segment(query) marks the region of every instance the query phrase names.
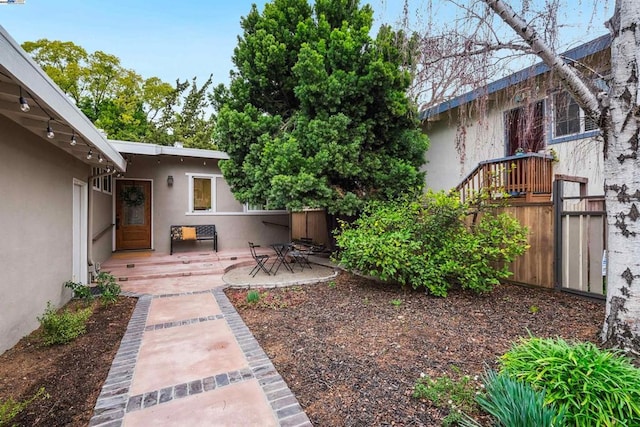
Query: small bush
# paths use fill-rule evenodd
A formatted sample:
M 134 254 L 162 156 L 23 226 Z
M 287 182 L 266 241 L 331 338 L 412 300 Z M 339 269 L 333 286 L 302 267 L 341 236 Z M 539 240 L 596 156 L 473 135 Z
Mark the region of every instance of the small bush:
M 91 303 L 94 299 L 94 295 L 90 287 L 76 282 L 70 281 L 66 281 L 64 286 L 72 290 L 74 298 L 80 299 L 86 304 Z
M 426 399 L 432 402 L 435 406 L 449 410 L 449 414 L 443 419 L 443 426 L 455 425 L 464 419 L 464 414 L 475 413 L 479 411 L 478 405 L 475 401 L 476 394 L 480 387 L 480 383 L 475 383 L 473 379 L 467 375 L 463 376 L 460 380 L 454 380 L 446 376 L 435 379 L 430 378 L 428 375 L 422 374 L 414 386 L 413 398 Z
M 429 192 L 419 199 L 401 202 L 371 203 L 353 224 L 342 223 L 336 235 L 336 242 L 340 250 L 337 261 L 347 269 L 416 288 L 424 287 L 433 295 L 445 297 L 452 285 L 456 284 L 480 293 L 488 291 L 501 280 L 509 276 L 508 264 L 527 249 L 527 230 L 514 218 L 506 214 L 498 214 L 488 207 L 477 223 L 469 225 L 466 220 L 473 211 L 470 206 L 461 203 L 458 196 Z
M 93 312 L 91 307 L 73 312 L 66 309 L 62 312 L 58 313 L 49 301 L 47 307 L 42 317 L 37 318 L 42 327 L 42 334 L 43 344 L 47 346 L 57 344 L 64 344 L 69 342 L 81 335 L 86 331 L 86 322 Z
M 21 402 L 18 402 L 10 398 L 4 401 L 0 401 L 0 426 L 8 426 L 12 420 L 35 400 L 40 397 L 47 398 L 49 397 L 42 386 L 35 395 L 30 398 L 25 400 Z
M 485 376 L 484 381 L 486 393 L 477 396 L 476 400 L 482 409 L 494 418 L 498 427 L 543 427 L 564 426 L 565 409 L 558 411 L 553 404 L 545 405 L 545 392 L 535 390 L 528 384 L 516 380 L 504 374 L 497 375 L 495 371 L 489 371 Z
M 640 369 L 634 367 L 625 357 L 616 352 L 601 350 L 591 343 L 579 343 L 571 344 L 561 339 L 528 338 L 520 341 L 501 357 L 502 372 L 531 385 L 536 390 L 546 392 L 545 401 L 566 409 L 566 424 L 580 427 L 599 426 L 640 426 Z
M 256 290 L 251 290 L 247 293 L 246 297 L 247 303 L 257 303 L 260 299 L 260 292 Z
M 98 274 L 96 281 L 98 288 L 101 294 L 101 301 L 106 305 L 114 303 L 118 300 L 117 299 L 121 292 L 121 288 L 116 282 L 114 276 L 105 272 L 102 272 Z

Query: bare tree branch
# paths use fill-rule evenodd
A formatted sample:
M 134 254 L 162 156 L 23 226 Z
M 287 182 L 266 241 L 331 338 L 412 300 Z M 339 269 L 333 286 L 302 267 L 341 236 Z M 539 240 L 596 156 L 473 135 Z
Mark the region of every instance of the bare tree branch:
M 540 57 L 548 66 L 556 72 L 563 84 L 589 116 L 596 119 L 600 119 L 601 109 L 598 100 L 596 96 L 583 81 L 575 70 L 564 61 L 561 56 L 555 53 L 539 36 L 535 29 L 525 21 L 507 4 L 501 0 L 483 0 L 485 3 L 522 37 L 525 42 L 530 45 L 536 55 Z

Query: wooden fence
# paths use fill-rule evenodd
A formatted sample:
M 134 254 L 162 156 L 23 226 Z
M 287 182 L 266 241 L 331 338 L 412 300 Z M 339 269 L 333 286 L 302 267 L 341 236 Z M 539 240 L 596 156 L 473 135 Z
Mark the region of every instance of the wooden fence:
M 553 203 L 549 202 L 517 205 L 496 208 L 500 212 L 506 212 L 518 219 L 520 223 L 528 228 L 530 248 L 510 265 L 510 270 L 513 274 L 508 280 L 517 283 L 547 288 L 554 288 L 554 214 Z
M 328 234 L 326 216 L 325 211 L 321 209 L 307 210 L 300 212 L 291 212 L 291 240 L 297 240 L 303 238 L 310 238 L 315 244 L 324 245 L 328 245 Z

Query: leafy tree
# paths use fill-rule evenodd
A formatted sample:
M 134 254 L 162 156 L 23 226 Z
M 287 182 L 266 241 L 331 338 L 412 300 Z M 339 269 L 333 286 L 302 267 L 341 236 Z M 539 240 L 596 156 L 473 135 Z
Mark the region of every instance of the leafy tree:
M 594 85 L 589 74 L 581 71 L 580 67 L 562 57 L 555 48 L 560 22 L 558 10 L 561 5 L 576 11 L 580 7 L 588 8 L 588 1 L 578 5 L 568 1 L 552 0 L 537 1 L 472 0 L 465 2 L 451 1 L 467 10 L 467 21 L 478 22 L 463 45 L 462 56 L 507 48 L 511 50 L 534 55 L 543 61 L 589 117 L 598 123 L 604 143 L 604 167 L 607 220 L 607 305 L 602 337 L 603 341 L 640 356 L 640 220 L 640 158 L 639 154 L 640 142 L 640 89 L 639 82 L 640 56 L 640 3 L 636 0 L 616 0 L 612 18 L 605 23 L 611 35 L 611 70 L 604 76 L 607 86 Z M 506 24 L 520 42 L 504 43 L 497 35 L 502 35 L 501 26 Z M 503 53 L 493 60 L 497 63 L 505 57 Z M 489 35 L 484 41 L 475 36 Z M 593 1 L 596 8 L 604 3 Z
M 638 112 L 640 105 L 638 73 L 640 66 L 640 3 L 635 0 L 616 0 L 614 14 L 607 24 L 612 36 L 611 51 L 611 73 L 608 93 L 595 88 L 581 74 L 567 64 L 539 35 L 535 28 L 529 24 L 506 3 L 501 0 L 483 0 L 497 15 L 504 20 L 559 77 L 564 87 L 576 100 L 589 116 L 599 123 L 605 139 L 605 190 L 608 224 L 607 314 L 603 330 L 603 340 L 640 356 L 640 233 L 638 229 L 640 194 L 640 161 L 638 157 L 640 128 L 640 119 Z
M 359 211 L 366 200 L 389 199 L 422 187 L 424 178 L 419 168 L 423 163 L 428 140 L 419 130 L 414 106 L 405 95 L 411 76 L 402 66 L 392 30 L 387 27 L 376 40 L 371 39 L 372 9 L 351 0 L 317 0 L 312 7 L 304 0 L 274 0 L 260 13 L 255 5 L 241 23 L 244 31 L 234 52 L 233 61 L 237 70 L 231 74 L 230 88 L 217 87 L 214 103 L 219 109 L 215 141 L 231 158 L 221 163 L 221 169 L 239 201 L 298 210 L 304 207 L 322 207 L 332 214 L 351 215 Z
M 103 129 L 111 139 L 152 142 L 167 145 L 180 140 L 188 147 L 212 148 L 213 116 L 206 114 L 210 102 L 206 93 L 211 84 L 212 77 L 199 89 L 195 77 L 191 83 L 191 91 L 184 96 L 184 92 L 190 85 L 177 80 L 175 88 L 156 77 L 144 79 L 134 71 L 123 67 L 118 57 L 99 51 L 91 53 L 71 42 L 52 41 L 41 39 L 34 42 L 24 42 L 23 47 L 65 93 L 69 95 L 88 118 L 99 128 Z M 181 111 L 177 108 L 183 102 Z

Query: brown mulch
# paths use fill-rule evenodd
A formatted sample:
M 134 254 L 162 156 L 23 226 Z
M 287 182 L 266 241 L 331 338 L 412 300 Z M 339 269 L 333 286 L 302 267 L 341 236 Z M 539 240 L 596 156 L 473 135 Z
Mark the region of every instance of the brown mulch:
M 27 400 L 36 394 L 42 386 L 47 394 L 37 398 L 9 425 L 30 426 L 87 426 L 91 417 L 94 406 L 121 340 L 125 332 L 137 300 L 133 298 L 119 297 L 117 302 L 106 307 L 95 301 L 94 312 L 88 321 L 86 333 L 68 344 L 45 347 L 40 344 L 40 334 L 38 330 L 24 338 L 11 349 L 0 355 L 0 404 L 10 398 L 19 401 Z M 75 301 L 68 305 L 73 308 L 79 303 Z
M 541 337 L 558 337 L 598 342 L 598 335 L 604 316 L 604 303 L 590 301 L 571 295 L 511 285 L 501 285 L 487 296 L 478 296 L 470 292 L 454 291 L 446 298 L 431 297 L 417 291 L 407 291 L 343 273 L 334 282 L 280 290 L 276 289 L 262 290 L 260 302 L 252 304 L 246 302 L 247 290 L 227 290 L 227 294 L 299 401 L 315 426 L 437 426 L 448 413 L 448 409 L 438 408 L 428 401 L 412 398 L 413 386 L 422 372 L 433 377 L 483 374 L 485 367 L 496 367 L 496 359 L 510 348 L 513 341 L 530 334 Z

